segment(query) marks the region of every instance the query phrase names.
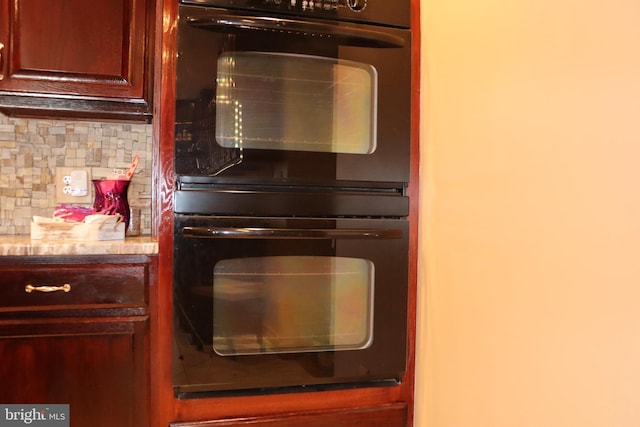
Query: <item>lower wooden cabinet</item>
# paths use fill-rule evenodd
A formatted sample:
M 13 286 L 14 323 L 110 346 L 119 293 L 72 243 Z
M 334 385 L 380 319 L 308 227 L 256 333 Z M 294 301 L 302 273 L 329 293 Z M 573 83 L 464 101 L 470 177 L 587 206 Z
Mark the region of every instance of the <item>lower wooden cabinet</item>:
M 12 259 L 0 257 L 0 390 L 0 404 L 69 404 L 71 427 L 143 427 L 149 425 L 149 338 L 148 287 L 150 262 L 147 256 L 109 257 L 68 257 L 64 260 L 57 257 L 30 257 Z
M 407 405 L 403 403 L 395 403 L 372 407 L 364 407 L 335 410 L 281 414 L 265 417 L 257 417 L 226 419 L 205 421 L 173 423 L 169 427 L 238 427 L 242 426 L 263 427 L 379 427 L 407 427 Z
M 69 319 L 60 319 L 65 323 L 51 322 L 34 322 L 18 325 L 3 324 L 0 329 L 0 374 L 3 385 L 0 389 L 0 401 L 4 404 L 69 404 L 71 425 L 79 427 L 88 426 L 146 426 L 146 378 L 144 362 L 145 337 L 148 329 L 147 319 L 135 319 L 126 320 L 96 319 L 80 319 L 80 323 L 74 323 Z

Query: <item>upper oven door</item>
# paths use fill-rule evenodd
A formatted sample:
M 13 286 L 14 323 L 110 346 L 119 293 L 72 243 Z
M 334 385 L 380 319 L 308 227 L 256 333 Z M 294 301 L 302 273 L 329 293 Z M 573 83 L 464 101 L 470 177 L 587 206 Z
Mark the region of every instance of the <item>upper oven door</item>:
M 249 14 L 208 7 L 181 5 L 178 32 L 176 131 L 176 173 L 180 175 L 211 176 L 238 183 L 276 182 L 334 185 L 338 182 L 366 182 L 407 183 L 409 178 L 410 124 L 410 34 L 408 30 L 360 24 Z

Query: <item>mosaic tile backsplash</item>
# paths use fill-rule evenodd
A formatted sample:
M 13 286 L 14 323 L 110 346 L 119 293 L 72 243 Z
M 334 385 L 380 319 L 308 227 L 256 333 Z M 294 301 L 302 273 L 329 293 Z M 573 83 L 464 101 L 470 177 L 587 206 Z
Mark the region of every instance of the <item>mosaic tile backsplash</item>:
M 0 114 L 0 235 L 26 235 L 30 234 L 30 224 L 33 216 L 51 217 L 57 204 L 55 198 L 55 175 L 58 167 L 91 167 L 91 178 L 105 178 L 114 170 L 125 170 L 129 168 L 136 154 L 141 157 L 128 191 L 129 204 L 141 208 L 141 234 L 150 234 L 151 229 L 152 161 L 152 127 L 148 124 L 45 120 L 35 119 L 11 118 Z

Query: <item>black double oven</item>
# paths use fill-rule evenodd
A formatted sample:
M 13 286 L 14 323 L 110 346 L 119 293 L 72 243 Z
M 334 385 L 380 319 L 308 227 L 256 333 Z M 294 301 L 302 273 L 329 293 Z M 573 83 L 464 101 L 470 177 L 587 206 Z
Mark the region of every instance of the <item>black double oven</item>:
M 178 398 L 394 385 L 401 382 L 406 367 L 409 213 L 410 118 L 411 64 L 409 0 L 181 0 L 179 5 L 175 161 L 176 171 L 173 298 L 174 388 Z

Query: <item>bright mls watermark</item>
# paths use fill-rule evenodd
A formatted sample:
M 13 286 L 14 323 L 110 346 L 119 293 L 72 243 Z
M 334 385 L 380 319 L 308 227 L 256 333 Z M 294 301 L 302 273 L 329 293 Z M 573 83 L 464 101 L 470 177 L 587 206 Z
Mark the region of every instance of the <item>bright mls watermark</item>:
M 30 426 L 45 427 L 70 427 L 69 414 L 69 405 L 65 404 L 40 405 L 18 404 L 12 404 L 4 405 L 0 404 L 0 427 Z

